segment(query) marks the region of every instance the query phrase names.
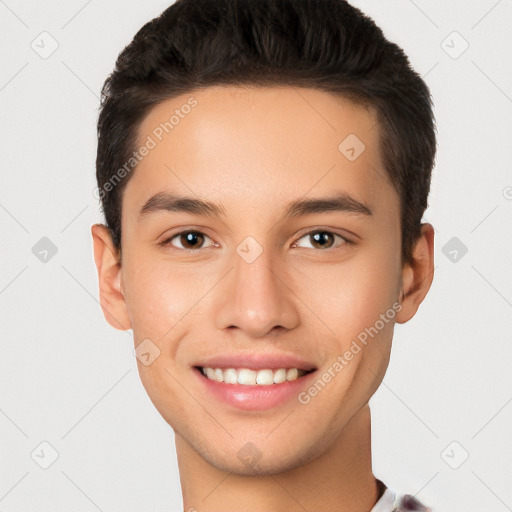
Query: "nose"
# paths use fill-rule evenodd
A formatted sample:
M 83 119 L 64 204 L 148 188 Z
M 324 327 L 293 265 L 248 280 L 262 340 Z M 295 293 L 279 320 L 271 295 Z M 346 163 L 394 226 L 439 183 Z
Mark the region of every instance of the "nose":
M 216 327 L 220 329 L 237 328 L 244 332 L 247 337 L 260 338 L 269 335 L 273 330 L 292 329 L 299 324 L 299 312 L 297 308 L 297 298 L 293 290 L 292 277 L 282 261 L 277 261 L 268 251 L 264 250 L 254 261 L 248 262 L 235 251 L 233 259 L 234 268 L 229 272 L 219 292 L 215 314 Z

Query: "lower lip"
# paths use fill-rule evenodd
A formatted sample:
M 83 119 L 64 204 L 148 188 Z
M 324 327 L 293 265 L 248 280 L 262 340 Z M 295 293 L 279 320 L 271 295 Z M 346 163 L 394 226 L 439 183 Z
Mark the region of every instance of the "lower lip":
M 219 400 L 239 409 L 246 410 L 266 410 L 276 407 L 285 403 L 294 397 L 297 397 L 301 390 L 307 386 L 311 377 L 317 372 L 313 371 L 292 381 L 286 381 L 280 384 L 262 385 L 227 384 L 206 378 L 198 368 L 192 368 L 209 393 L 210 393 Z

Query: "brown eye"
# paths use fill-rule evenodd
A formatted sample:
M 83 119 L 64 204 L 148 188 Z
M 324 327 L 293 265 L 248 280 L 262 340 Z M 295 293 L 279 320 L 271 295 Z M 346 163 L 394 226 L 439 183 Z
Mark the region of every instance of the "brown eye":
M 320 232 L 316 232 L 309 235 L 315 246 L 322 248 L 331 247 L 334 242 L 332 241 L 334 237 L 333 234 L 325 231 Z
M 167 239 L 163 241 L 160 245 L 163 246 L 171 246 L 175 247 L 179 249 L 190 250 L 200 249 L 204 243 L 205 239 L 208 238 L 206 235 L 198 231 L 185 231 L 178 233 Z M 177 246 L 171 242 L 174 240 L 177 240 L 181 246 Z
M 312 248 L 324 250 L 332 248 L 335 244 L 336 237 L 337 238 L 342 241 L 338 245 L 350 244 L 351 242 L 342 236 L 336 233 L 326 230 L 317 230 L 306 234 L 298 240 L 306 239 L 310 241 Z M 297 241 L 294 245 L 297 245 Z

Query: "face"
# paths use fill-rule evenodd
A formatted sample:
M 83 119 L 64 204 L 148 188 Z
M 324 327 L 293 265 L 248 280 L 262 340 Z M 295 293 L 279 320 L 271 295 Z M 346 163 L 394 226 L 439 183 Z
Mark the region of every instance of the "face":
M 122 264 L 112 268 L 112 290 L 104 291 L 102 304 L 112 326 L 133 329 L 140 378 L 152 402 L 169 425 L 209 464 L 240 474 L 275 472 L 293 468 L 326 450 L 376 390 L 387 368 L 395 321 L 407 320 L 397 306 L 406 275 L 400 264 L 401 244 L 399 196 L 386 177 L 378 146 L 379 134 L 373 113 L 347 100 L 321 91 L 285 87 L 271 88 L 212 87 L 162 102 L 149 113 L 139 128 L 139 148 L 151 139 L 156 143 L 139 162 L 124 192 L 122 208 Z M 233 384 L 228 379 L 239 379 L 239 373 L 210 371 L 213 378 L 221 376 L 229 383 L 207 379 L 197 367 L 251 369 L 240 373 L 243 383 L 256 376 L 261 384 Z M 244 449 L 258 452 L 258 465 L 243 465 Z M 178 110 L 172 130 L 165 123 Z M 295 367 L 310 372 L 295 379 Z M 291 380 L 279 382 L 285 374 Z

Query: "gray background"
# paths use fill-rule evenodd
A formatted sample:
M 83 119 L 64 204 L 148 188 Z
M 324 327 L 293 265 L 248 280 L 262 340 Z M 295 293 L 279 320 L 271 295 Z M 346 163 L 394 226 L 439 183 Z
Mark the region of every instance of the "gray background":
M 0 304 L 1 326 L 0 393 L 0 512 L 181 510 L 182 505 L 172 431 L 151 404 L 138 378 L 131 333 L 116 331 L 107 324 L 100 310 L 90 231 L 91 224 L 103 221 L 94 195 L 95 127 L 100 89 L 117 56 L 141 26 L 167 7 L 167 1 L 130 2 L 89 0 L 38 2 L 0 1 L 0 133 L 1 149 L 0 218 L 1 231 Z M 434 284 L 415 318 L 396 328 L 391 364 L 383 384 L 372 400 L 374 472 L 392 488 L 416 494 L 438 512 L 512 510 L 511 476 L 512 376 L 510 369 L 512 350 L 512 184 L 511 159 L 512 71 L 511 0 L 452 1 L 414 0 L 359 0 L 352 2 L 375 19 L 387 36 L 404 48 L 416 70 L 424 76 L 434 96 L 440 147 L 425 219 L 436 227 Z

